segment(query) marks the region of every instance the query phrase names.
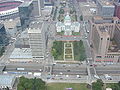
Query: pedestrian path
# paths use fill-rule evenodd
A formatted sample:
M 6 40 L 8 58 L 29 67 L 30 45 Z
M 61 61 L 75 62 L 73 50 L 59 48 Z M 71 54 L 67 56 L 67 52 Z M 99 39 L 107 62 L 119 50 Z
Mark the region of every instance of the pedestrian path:
M 72 61 L 74 60 L 74 57 L 73 46 L 72 42 L 68 42 L 64 43 L 64 61 L 69 61 L 67 60 Z

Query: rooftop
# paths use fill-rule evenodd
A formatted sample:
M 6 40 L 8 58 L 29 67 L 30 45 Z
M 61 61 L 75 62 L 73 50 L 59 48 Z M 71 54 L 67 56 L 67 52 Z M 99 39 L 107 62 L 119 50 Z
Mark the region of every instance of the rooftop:
M 30 23 L 32 24 L 29 25 L 28 33 L 41 33 L 43 26 L 44 25 L 43 22 L 38 21 L 34 21 Z
M 10 57 L 10 59 L 14 58 L 18 58 L 18 59 L 22 58 L 22 59 L 26 58 L 30 59 L 28 58 L 32 58 L 32 53 L 30 48 L 21 48 L 23 49 L 19 48 L 15 48 Z
M 106 17 L 94 16 L 92 20 L 95 24 L 99 24 L 108 23 L 114 23 L 114 21 L 118 21 L 119 20 L 118 17 Z
M 22 3 L 19 7 L 27 7 L 33 2 L 29 1 L 26 1 Z
M 20 36 L 20 38 L 29 38 L 27 30 L 26 30 L 22 32 Z
M 120 3 L 115 2 L 114 4 L 118 6 L 120 6 Z
M 5 25 L 1 24 L 0 24 L 0 29 Z
M 113 6 L 114 8 L 114 5 L 106 0 L 100 0 L 98 1 L 102 4 L 100 5 L 107 6 Z
M 0 86 L 11 86 L 11 84 L 15 78 L 15 76 L 11 75 L 13 76 L 9 75 L 0 75 Z

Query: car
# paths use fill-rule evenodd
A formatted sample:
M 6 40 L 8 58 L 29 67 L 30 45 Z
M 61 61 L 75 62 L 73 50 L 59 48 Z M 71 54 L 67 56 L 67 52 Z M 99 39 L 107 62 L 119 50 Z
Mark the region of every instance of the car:
M 53 65 L 56 65 L 56 63 L 53 63 Z
M 70 72 L 70 70 L 67 70 L 67 72 Z
M 89 66 L 94 66 L 92 64 Z
M 93 64 L 93 66 L 98 66 L 95 64 Z
M 61 75 L 64 73 L 60 72 Z
M 56 78 L 51 78 L 54 80 Z
M 66 77 L 69 77 L 69 75 L 66 75 Z
M 84 38 L 87 39 L 87 37 Z
M 39 69 L 40 73 L 42 70 L 43 69 Z
M 112 80 L 112 78 L 108 79 L 111 80 Z
M 93 76 L 97 79 L 99 79 L 101 78 L 97 75 L 95 75 Z
M 80 75 L 77 75 L 77 78 L 81 78 Z
M 64 78 L 59 78 L 62 80 Z

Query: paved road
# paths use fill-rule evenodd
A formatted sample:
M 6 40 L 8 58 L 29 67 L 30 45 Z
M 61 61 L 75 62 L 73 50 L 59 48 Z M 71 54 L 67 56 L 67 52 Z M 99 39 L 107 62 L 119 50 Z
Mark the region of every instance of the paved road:
M 87 75 L 87 72 L 86 65 L 82 65 L 74 64 L 73 65 L 69 64 L 57 64 L 59 65 L 54 65 L 52 68 L 52 74 L 57 75 L 62 75 L 60 74 L 67 75 Z
M 115 75 L 119 75 L 120 73 L 120 66 L 116 66 L 110 65 L 112 66 L 99 66 L 95 67 L 97 74 L 100 75 L 108 74 Z

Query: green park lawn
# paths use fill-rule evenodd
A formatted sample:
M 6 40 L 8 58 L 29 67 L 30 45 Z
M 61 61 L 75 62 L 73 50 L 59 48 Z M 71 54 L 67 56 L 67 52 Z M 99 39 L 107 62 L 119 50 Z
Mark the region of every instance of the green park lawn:
M 51 52 L 55 60 L 63 60 L 64 47 L 64 42 L 60 41 L 55 41 L 53 42 L 52 51 Z
M 81 41 L 74 41 L 73 43 L 74 49 L 73 47 L 74 55 L 74 59 L 78 61 L 84 61 L 86 58 L 85 48 L 83 44 L 83 41 L 79 40 Z
M 72 90 L 90 90 L 88 89 L 87 89 L 86 84 L 82 84 L 78 83 L 80 84 L 76 83 L 49 83 L 51 84 L 47 84 L 47 90 L 68 90 L 65 88 L 72 88 Z
M 80 32 L 72 32 L 72 35 L 77 36 L 79 35 L 80 37 Z
M 64 35 L 64 31 L 60 31 L 62 32 L 57 32 L 57 35 L 62 35 L 60 36 Z
M 73 44 L 74 58 L 76 61 L 84 61 L 86 58 L 85 49 L 82 41 L 74 41 Z M 59 41 L 55 41 L 53 42 L 52 51 L 51 52 L 55 60 L 63 60 L 64 52 L 64 43 L 66 42 Z M 67 52 L 72 52 L 69 50 L 67 50 Z M 68 46 L 69 46 L 69 45 L 68 44 Z

